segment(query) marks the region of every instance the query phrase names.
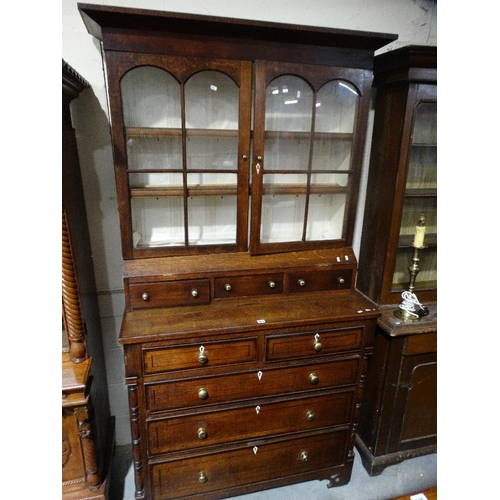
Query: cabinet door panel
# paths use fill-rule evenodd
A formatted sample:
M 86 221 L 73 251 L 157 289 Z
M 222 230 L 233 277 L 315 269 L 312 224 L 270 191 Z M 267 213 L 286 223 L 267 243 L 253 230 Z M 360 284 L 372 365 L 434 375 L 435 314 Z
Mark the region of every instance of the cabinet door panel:
M 420 261 L 419 265 L 421 269 L 415 284 L 415 293 L 426 291 L 430 293 L 437 288 L 437 104 L 436 87 L 432 85 L 419 85 L 412 95 L 414 99 L 413 107 L 414 111 L 409 142 L 402 157 L 404 163 L 401 167 L 406 176 L 404 194 L 399 218 L 396 222 L 399 227 L 399 231 L 391 287 L 391 293 L 402 292 L 408 285 L 409 281 L 408 266 L 412 263 L 413 249 L 412 244 L 416 225 L 421 217 L 424 216 L 426 229 L 424 243 L 426 247 L 419 252 Z
M 117 180 L 122 227 L 122 244 L 125 258 L 198 253 L 201 247 L 231 251 L 245 249 L 247 243 L 248 211 L 248 181 L 247 162 L 242 158 L 250 153 L 251 62 L 193 58 L 188 62 L 183 58 L 149 54 L 136 54 L 132 59 L 129 54 L 111 53 L 108 63 L 110 92 L 120 97 L 111 103 Z
M 257 61 L 256 68 L 255 139 L 252 175 L 252 212 L 251 253 L 270 251 L 312 248 L 343 245 L 351 236 L 347 229 L 346 221 L 351 219 L 356 210 L 353 203 L 357 189 L 361 157 L 355 146 L 359 126 L 365 115 L 364 72 L 318 66 L 311 67 L 299 65 Z

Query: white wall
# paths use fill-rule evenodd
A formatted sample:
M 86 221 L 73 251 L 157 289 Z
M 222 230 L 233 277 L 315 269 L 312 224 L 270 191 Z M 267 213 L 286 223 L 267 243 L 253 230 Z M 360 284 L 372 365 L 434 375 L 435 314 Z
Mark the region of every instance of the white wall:
M 120 322 L 124 306 L 121 264 L 121 252 L 118 213 L 104 80 L 99 42 L 88 34 L 77 9 L 77 0 L 62 0 L 62 57 L 90 83 L 91 88 L 85 90 L 72 105 L 73 120 L 77 137 L 97 284 L 99 294 L 111 410 L 117 421 L 116 436 L 117 445 L 130 443 L 127 401 L 122 354 L 118 341 Z M 261 0 L 120 0 L 96 1 L 92 3 L 109 5 L 271 21 L 398 34 L 399 39 L 379 52 L 410 44 L 437 45 L 437 9 L 435 0 L 305 0 L 288 0 L 284 2 L 273 2 Z M 357 255 L 359 246 L 370 141 L 367 141 L 360 199 L 360 207 L 353 246 Z M 368 133 L 370 138 L 372 116 Z

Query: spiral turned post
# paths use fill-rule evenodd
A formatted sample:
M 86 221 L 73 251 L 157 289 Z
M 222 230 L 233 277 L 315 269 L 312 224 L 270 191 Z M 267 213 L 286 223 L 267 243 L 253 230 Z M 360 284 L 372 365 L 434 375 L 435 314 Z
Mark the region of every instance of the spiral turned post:
M 73 254 L 67 226 L 66 214 L 63 209 L 62 216 L 62 289 L 63 317 L 70 347 L 69 350 L 72 361 L 77 363 L 85 360 L 87 356 L 84 335 L 84 331 L 79 298 L 77 283 L 74 266 Z

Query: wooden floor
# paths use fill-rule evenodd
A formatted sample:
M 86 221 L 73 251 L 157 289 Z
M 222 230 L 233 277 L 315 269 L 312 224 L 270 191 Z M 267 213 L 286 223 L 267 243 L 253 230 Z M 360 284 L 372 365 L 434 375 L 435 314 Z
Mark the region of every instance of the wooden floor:
M 413 497 L 415 496 L 414 500 L 437 500 L 437 487 L 435 487 L 423 491 L 401 496 L 391 499 L 392 500 L 409 500 Z

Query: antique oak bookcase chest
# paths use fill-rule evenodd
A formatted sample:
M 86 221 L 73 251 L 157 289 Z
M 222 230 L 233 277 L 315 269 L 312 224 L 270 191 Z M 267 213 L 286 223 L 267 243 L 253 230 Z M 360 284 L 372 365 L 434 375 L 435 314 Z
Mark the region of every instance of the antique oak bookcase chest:
M 376 319 L 380 314 L 375 304 L 354 289 L 358 262 L 351 248 L 370 94 L 374 51 L 396 39 L 395 35 L 329 29 L 80 4 L 79 9 L 89 32 L 101 41 L 105 63 L 121 229 L 126 306 L 120 336 L 124 351 L 132 433 L 136 498 L 159 499 L 187 498 L 214 499 L 311 479 L 330 479 L 330 485 L 344 484 L 350 479 L 356 428 L 367 361 L 371 352 Z

